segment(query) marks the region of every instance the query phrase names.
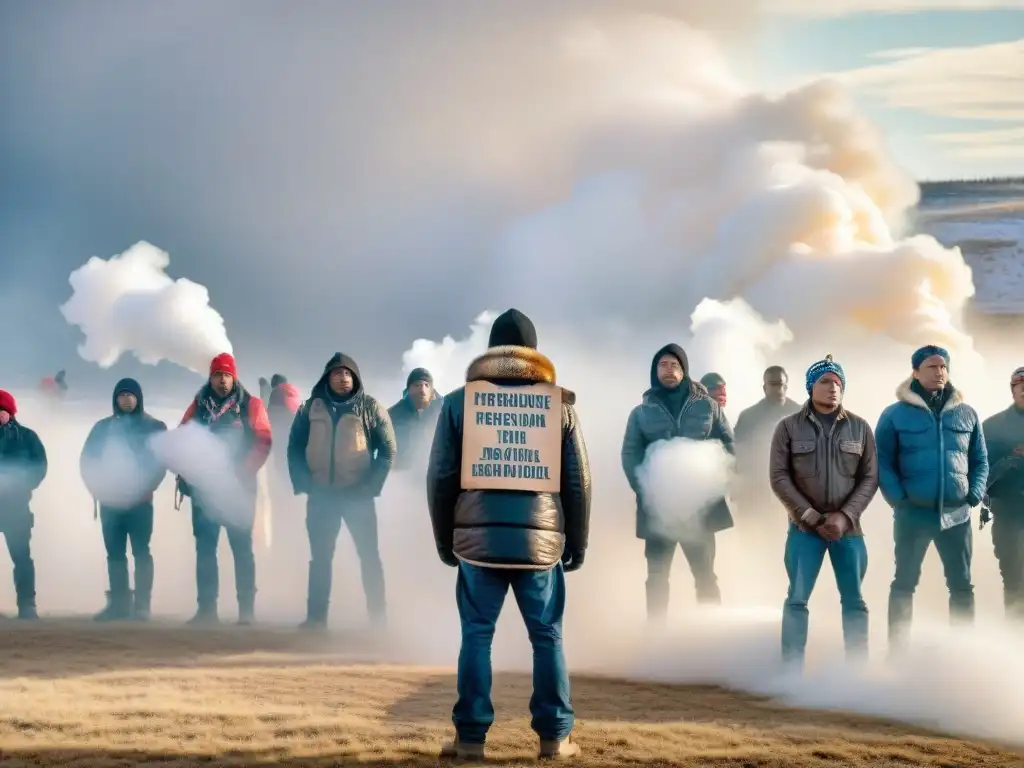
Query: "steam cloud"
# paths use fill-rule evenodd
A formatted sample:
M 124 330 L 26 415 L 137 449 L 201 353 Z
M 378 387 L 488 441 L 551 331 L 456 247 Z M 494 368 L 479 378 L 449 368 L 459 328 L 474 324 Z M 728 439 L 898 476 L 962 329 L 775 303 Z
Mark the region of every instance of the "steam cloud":
M 139 456 L 122 440 L 106 440 L 99 457 L 83 460 L 81 467 L 82 478 L 94 499 L 103 505 L 118 509 L 128 509 L 139 503 L 143 496 L 151 490 L 153 468 L 144 466 L 139 460 Z
M 78 350 L 82 358 L 108 369 L 126 352 L 132 352 L 143 363 L 155 365 L 162 360 L 168 360 L 205 375 L 210 359 L 220 353 L 233 351 L 221 315 L 209 305 L 209 294 L 204 286 L 183 278 L 172 280 L 165 271 L 170 262 L 169 254 L 142 240 L 121 254 L 105 260 L 95 256 L 68 276 L 73 292 L 71 298 L 60 308 L 67 322 L 80 327 L 86 338 Z
M 668 441 L 656 441 L 649 446 L 643 462 L 636 472 L 645 506 L 652 516 L 652 531 L 668 539 L 687 541 L 699 538 L 705 515 L 710 505 L 727 496 L 732 458 L 717 441 L 696 441 L 683 438 Z

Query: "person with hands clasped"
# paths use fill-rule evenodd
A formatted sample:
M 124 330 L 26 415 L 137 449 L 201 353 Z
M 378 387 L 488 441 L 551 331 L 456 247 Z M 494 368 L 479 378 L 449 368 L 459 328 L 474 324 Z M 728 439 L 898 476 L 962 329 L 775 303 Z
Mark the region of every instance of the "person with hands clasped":
M 868 610 L 861 591 L 868 559 L 859 519 L 878 490 L 878 471 L 875 440 L 868 422 L 842 407 L 846 381 L 842 367 L 829 356 L 809 367 L 805 380 L 809 399 L 800 411 L 785 418 L 776 425 L 771 445 L 769 475 L 772 489 L 789 514 L 790 522 L 784 557 L 790 585 L 783 609 L 782 632 L 782 653 L 784 661 L 799 668 L 803 665 L 809 622 L 808 603 L 827 552 L 831 561 L 841 599 L 843 632 L 847 657 L 854 660 L 866 659 L 868 640 Z

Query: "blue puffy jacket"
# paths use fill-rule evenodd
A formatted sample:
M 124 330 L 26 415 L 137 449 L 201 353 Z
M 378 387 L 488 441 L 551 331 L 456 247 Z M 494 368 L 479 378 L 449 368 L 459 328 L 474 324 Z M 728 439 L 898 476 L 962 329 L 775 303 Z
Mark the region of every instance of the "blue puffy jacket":
M 979 504 L 984 496 L 988 473 L 987 452 L 980 420 L 975 410 L 964 402 L 961 393 L 953 389 L 938 416 L 929 408 L 924 399 L 911 388 L 912 378 L 897 387 L 897 402 L 886 408 L 881 415 L 875 432 L 879 473 L 879 486 L 884 499 L 896 511 L 930 511 L 939 515 L 941 528 L 945 529 L 969 521 L 971 508 Z

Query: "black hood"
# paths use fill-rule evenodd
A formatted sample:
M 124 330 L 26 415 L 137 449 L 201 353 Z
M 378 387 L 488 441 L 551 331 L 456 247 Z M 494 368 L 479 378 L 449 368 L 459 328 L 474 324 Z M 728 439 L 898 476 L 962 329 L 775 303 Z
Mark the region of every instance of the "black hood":
M 363 386 L 360 372 L 357 364 L 352 358 L 340 352 L 336 352 L 330 359 L 325 366 L 321 377 L 313 389 L 314 393 L 318 393 L 329 394 L 327 380 L 331 371 L 342 367 L 350 370 L 353 375 L 354 385 L 352 395 L 359 394 L 362 390 Z
M 662 347 L 654 354 L 651 365 L 650 374 L 650 384 L 652 389 L 657 389 L 662 387 L 657 376 L 657 367 L 658 361 L 664 354 L 670 354 L 676 357 L 681 363 L 684 373 L 683 381 L 680 385 L 681 387 L 690 379 L 690 375 L 688 359 L 686 352 L 677 344 L 671 343 Z
M 144 411 L 144 402 L 142 389 L 139 383 L 135 380 L 131 378 L 124 378 L 116 384 L 112 394 L 112 407 L 114 415 L 127 415 L 117 406 L 117 397 L 120 392 L 129 392 L 135 395 L 137 402 L 137 407 L 133 414 L 142 414 Z
M 287 383 L 287 379 L 283 374 L 274 373 L 270 381 L 270 386 L 272 389 L 277 387 L 282 384 Z
M 525 314 L 516 309 L 512 308 L 501 314 L 494 320 L 489 336 L 488 347 L 505 346 L 519 346 L 537 349 L 537 334 L 533 323 Z

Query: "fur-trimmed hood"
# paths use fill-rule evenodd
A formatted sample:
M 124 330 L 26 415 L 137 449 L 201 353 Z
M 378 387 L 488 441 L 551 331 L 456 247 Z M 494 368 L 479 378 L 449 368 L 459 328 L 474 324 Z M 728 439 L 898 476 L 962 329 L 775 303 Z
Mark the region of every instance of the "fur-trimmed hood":
M 901 402 L 909 404 L 927 411 L 930 410 L 927 404 L 923 398 L 913 390 L 911 386 L 914 380 L 913 375 L 899 384 L 895 392 L 897 399 Z M 963 394 L 955 387 L 951 385 L 951 393 L 943 407 L 942 412 L 950 410 L 964 402 Z
M 535 349 L 523 346 L 496 346 L 489 349 L 470 363 L 466 375 L 466 382 L 485 380 L 498 383 L 509 382 L 556 384 L 556 370 L 551 360 Z M 562 387 L 563 402 L 570 405 L 575 404 L 575 393 Z

